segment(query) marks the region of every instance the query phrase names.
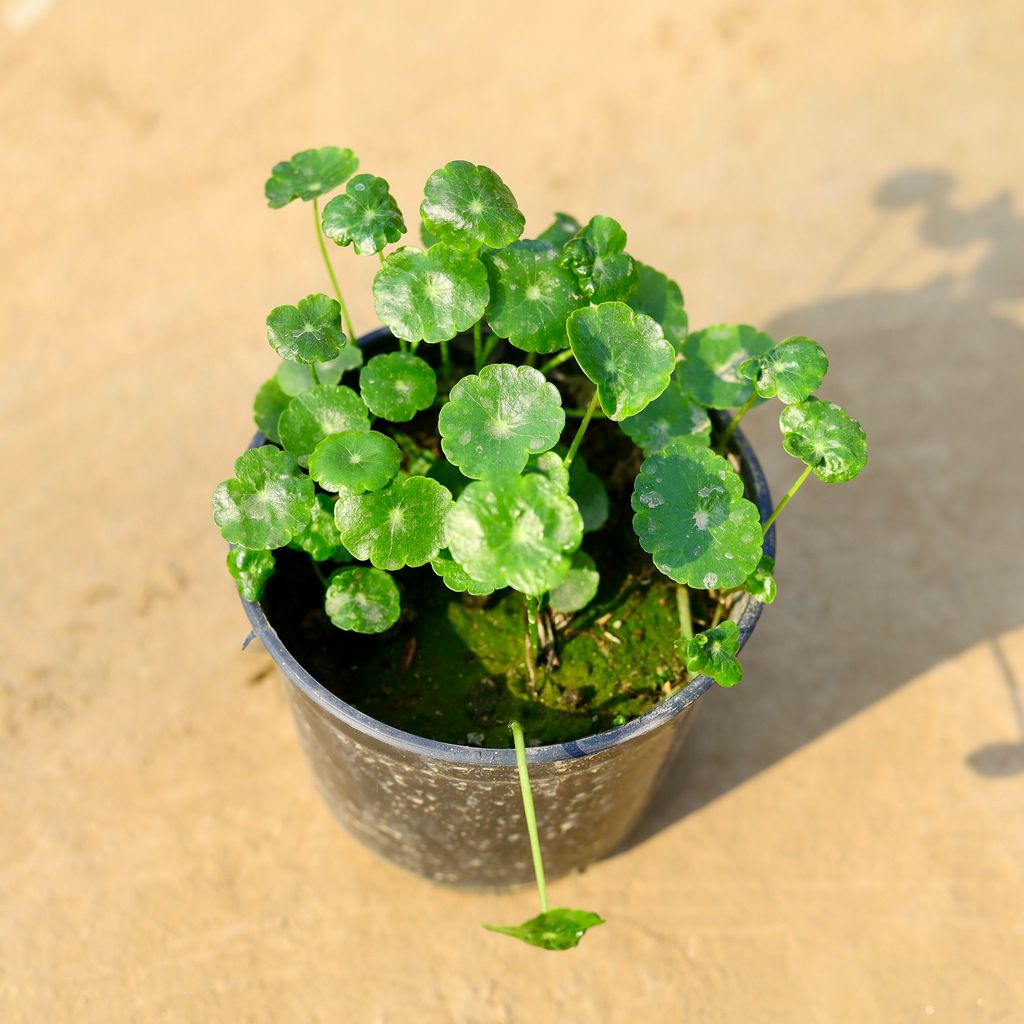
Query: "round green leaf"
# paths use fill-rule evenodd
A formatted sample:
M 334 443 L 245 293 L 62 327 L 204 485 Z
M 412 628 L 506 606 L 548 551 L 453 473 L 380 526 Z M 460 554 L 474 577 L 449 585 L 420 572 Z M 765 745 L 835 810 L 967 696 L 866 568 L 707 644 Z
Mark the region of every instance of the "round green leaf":
M 331 577 L 326 591 L 324 604 L 325 610 L 332 623 L 340 629 L 368 634 L 383 633 L 397 622 L 401 613 L 400 597 L 397 585 L 388 573 L 365 566 L 338 569 Z
M 330 558 L 349 560 L 348 554 L 344 551 L 341 540 L 334 521 L 334 496 L 317 493 L 310 521 L 304 529 L 293 537 L 290 546 L 296 549 L 305 551 L 316 561 L 323 561 Z
M 627 302 L 633 309 L 651 317 L 661 325 L 666 337 L 673 345 L 679 353 L 688 331 L 688 315 L 685 308 L 683 296 L 679 286 L 665 275 L 643 263 L 637 262 L 638 274 L 638 287 Z
M 596 216 L 565 245 L 559 261 L 576 276 L 579 292 L 595 304 L 613 301 L 625 301 L 635 291 L 638 283 L 638 271 L 634 260 L 624 251 L 627 240 L 626 232 L 612 217 Z
M 584 533 L 591 532 L 600 529 L 608 519 L 610 507 L 608 493 L 600 478 L 590 471 L 583 457 L 578 454 L 570 465 L 569 476 L 569 495 L 576 503 L 582 516 Z
M 638 414 L 668 387 L 675 365 L 675 352 L 664 336 L 660 325 L 648 316 L 635 312 L 623 302 L 607 302 L 600 305 L 576 310 L 568 318 L 567 331 L 574 356 L 587 377 L 596 384 L 601 407 L 610 419 L 620 421 Z
M 593 559 L 584 551 L 578 550 L 572 554 L 570 570 L 565 580 L 551 591 L 549 599 L 550 606 L 553 610 L 570 613 L 579 611 L 592 601 L 596 595 L 600 581 L 600 577 Z
M 334 189 L 358 169 L 358 161 L 351 149 L 329 146 L 300 152 L 287 161 L 280 162 L 273 167 L 270 177 L 265 184 L 265 195 L 271 208 L 283 207 L 295 199 L 311 200 Z
M 569 214 L 562 212 L 556 212 L 552 224 L 538 235 L 538 240 L 555 245 L 559 250 L 581 230 L 582 226 L 576 218 Z
M 420 213 L 428 229 L 439 239 L 461 249 L 476 251 L 483 245 L 493 248 L 503 248 L 519 238 L 525 226 L 525 220 L 512 193 L 495 172 L 486 167 L 457 159 L 434 172 L 426 182 Z
M 397 475 L 403 457 L 398 445 L 389 437 L 373 430 L 356 430 L 332 434 L 320 441 L 309 458 L 309 472 L 312 479 L 329 491 L 356 494 L 377 490 L 387 485 Z
M 310 365 L 284 360 L 280 363 L 276 372 L 276 379 L 282 390 L 288 395 L 293 397 L 303 393 L 320 384 L 338 384 L 345 372 L 359 368 L 363 363 L 363 355 L 360 346 L 347 343 L 336 358 L 315 365 L 318 380 L 314 380 Z
M 761 526 L 757 507 L 743 497 L 743 483 L 726 459 L 684 438 L 672 442 L 660 453 L 646 458 L 635 481 L 633 497 L 634 527 L 644 550 L 652 554 L 657 568 L 672 579 L 696 589 L 729 588 L 741 585 L 758 563 L 762 548 Z
M 489 252 L 482 257 L 489 271 L 490 301 L 487 312 L 488 325 L 497 336 L 508 339 L 513 345 L 528 352 L 549 353 L 567 347 L 565 320 L 572 311 L 586 303 L 578 294 L 574 276 L 558 263 L 559 251 L 554 245 L 540 241 L 521 240 L 501 250 Z
M 281 416 L 279 423 L 279 430 L 283 446 L 295 456 L 301 465 L 305 465 L 310 455 L 322 439 L 331 434 L 349 431 L 369 431 L 369 417 L 367 408 L 357 393 L 348 387 L 325 384 L 313 388 L 295 397 Z
M 268 339 L 271 345 L 283 359 L 303 363 L 319 363 L 336 358 L 347 341 L 341 329 L 340 306 L 336 300 L 322 294 L 313 294 L 299 301 L 296 306 L 282 305 L 271 311 L 266 320 Z
M 739 630 L 735 621 L 727 620 L 717 626 L 694 636 L 688 641 L 678 641 L 677 646 L 681 648 L 684 654 L 688 671 L 694 675 L 701 674 L 711 677 L 721 686 L 729 687 L 741 682 L 743 675 L 743 669 L 736 656 L 739 650 Z
M 679 369 L 679 378 L 684 391 L 698 403 L 708 408 L 724 409 L 737 408 L 745 403 L 753 392 L 753 385 L 740 375 L 740 366 L 749 359 L 767 352 L 775 345 L 770 336 L 748 325 L 720 324 L 689 334 L 682 345 L 683 360 Z
M 567 908 L 554 908 L 538 915 L 519 925 L 508 926 L 484 925 L 487 930 L 513 937 L 528 944 L 547 950 L 563 950 L 576 947 L 587 930 L 605 922 L 597 913 Z
M 819 479 L 826 483 L 846 482 L 857 476 L 867 463 L 867 446 L 865 433 L 860 423 L 851 417 L 838 405 L 811 397 L 800 403 L 785 407 L 780 416 L 780 428 L 783 434 L 783 446 L 786 452 L 810 466 Z
M 672 440 L 679 437 L 690 437 L 705 445 L 710 444 L 711 422 L 705 409 L 684 395 L 678 381 L 673 379 L 665 391 L 639 414 L 621 421 L 621 429 L 647 456 L 659 452 Z
M 449 590 L 458 593 L 468 593 L 475 596 L 485 596 L 494 592 L 494 587 L 473 578 L 451 555 L 450 551 L 444 549 L 430 561 L 434 571 L 443 581 Z
M 275 557 L 271 551 L 263 550 L 250 550 L 238 544 L 229 550 L 227 557 L 227 567 L 236 584 L 237 589 L 242 598 L 249 602 L 258 602 L 263 595 L 266 583 L 275 571 Z
M 740 375 L 753 382 L 758 395 L 763 398 L 777 397 L 786 405 L 796 404 L 805 400 L 821 385 L 829 365 L 825 352 L 817 342 L 803 337 L 795 337 L 784 341 L 764 354 L 745 361 L 739 368 Z
M 276 378 L 272 378 L 260 386 L 255 397 L 253 408 L 256 425 L 269 441 L 279 442 L 278 427 L 280 416 L 291 400 L 290 396 L 284 392 Z
M 323 234 L 341 246 L 351 244 L 356 252 L 362 255 L 372 255 L 382 250 L 387 244 L 397 242 L 406 229 L 402 215 L 385 179 L 369 174 L 360 174 L 348 181 L 345 194 L 337 196 L 326 205 L 323 212 Z
M 775 560 L 769 554 L 763 554 L 758 564 L 742 585 L 743 589 L 755 600 L 764 604 L 771 604 L 777 596 L 777 586 L 773 575 Z
M 434 480 L 421 476 L 397 479 L 386 488 L 359 495 L 342 495 L 335 506 L 335 518 L 342 540 L 349 551 L 359 559 L 368 560 L 377 568 L 392 570 L 406 566 L 419 566 L 436 557 L 441 549 L 447 545 L 446 520 L 453 503 L 450 492 Z
M 557 587 L 566 577 L 572 565 L 568 555 L 578 547 L 582 536 L 582 521 L 575 503 L 541 473 L 530 473 L 522 476 L 503 477 L 470 483 L 458 498 L 449 516 L 449 547 L 452 555 L 473 578 L 496 589 L 510 585 L 525 594 L 539 595 Z
M 505 364 L 489 364 L 477 375 L 466 375 L 451 389 L 450 399 L 441 409 L 438 425 L 444 455 L 468 477 L 479 478 L 498 473 L 516 474 L 522 471 L 531 455 L 546 451 L 556 444 L 564 427 L 565 417 L 558 390 L 534 367 Z
M 430 407 L 433 403 L 437 392 L 437 379 L 434 370 L 422 359 L 409 353 L 390 353 L 374 356 L 360 372 L 360 391 L 364 400 L 375 416 L 395 423 L 409 421 L 419 412 Z
M 299 469 L 293 456 L 270 444 L 244 452 L 234 463 L 235 477 L 220 483 L 213 495 L 214 520 L 226 540 L 252 550 L 267 550 L 283 546 L 309 522 L 314 496 L 314 484 Z
M 373 291 L 377 315 L 396 337 L 409 341 L 423 340 L 435 343 L 449 339 L 473 326 L 483 316 L 489 297 L 486 268 L 476 256 L 439 242 L 425 252 L 413 246 L 405 246 L 391 253 L 374 278 Z

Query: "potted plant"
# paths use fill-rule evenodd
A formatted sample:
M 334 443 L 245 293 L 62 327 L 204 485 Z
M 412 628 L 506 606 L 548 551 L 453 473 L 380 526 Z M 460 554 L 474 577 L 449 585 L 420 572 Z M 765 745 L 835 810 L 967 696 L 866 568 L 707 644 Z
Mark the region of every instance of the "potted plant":
M 561 212 L 535 239 L 523 238 L 525 220 L 509 187 L 489 168 L 457 160 L 429 175 L 420 209 L 422 245 L 401 244 L 406 223 L 385 179 L 361 172 L 351 149 L 307 150 L 274 167 L 265 192 L 271 208 L 307 201 L 333 295 L 316 292 L 270 311 L 266 336 L 281 362 L 254 399 L 258 435 L 214 494 L 214 519 L 231 547 L 227 561 L 256 634 L 281 668 L 313 775 L 332 810 L 357 837 L 398 864 L 450 885 L 484 886 L 522 883 L 534 870 L 522 832 L 520 785 L 537 793 L 540 844 L 558 875 L 613 849 L 635 824 L 672 749 L 684 736 L 698 698 L 714 683 L 731 687 L 743 677 L 737 656 L 765 604 L 774 600 L 774 521 L 812 472 L 827 484 L 852 479 L 867 462 L 864 430 L 839 407 L 814 396 L 829 366 L 821 346 L 806 337 L 777 341 L 747 325 L 722 324 L 691 332 L 680 287 L 626 252 L 626 231 L 609 216 L 581 223 Z M 761 469 L 737 425 L 754 406 L 778 402 L 783 447 L 803 465 L 796 481 L 774 508 Z M 328 242 L 378 260 L 372 299 L 383 328 L 357 336 L 328 253 Z M 532 748 L 520 750 L 521 778 L 508 726 L 515 720 Z

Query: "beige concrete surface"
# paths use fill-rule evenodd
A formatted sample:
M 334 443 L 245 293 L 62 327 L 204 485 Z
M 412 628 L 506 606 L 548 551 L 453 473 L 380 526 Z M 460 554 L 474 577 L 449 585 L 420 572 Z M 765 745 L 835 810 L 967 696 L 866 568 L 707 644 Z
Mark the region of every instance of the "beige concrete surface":
M 0 346 L 0 538 L 0 1019 L 6 1024 L 150 1022 L 802 1022 L 1024 1021 L 1024 628 L 1021 403 L 1024 398 L 1023 17 L 1016 1 L 537 4 L 139 3 L 0 0 Z M 599 910 L 609 921 L 572 954 L 547 955 L 482 932 L 481 920 L 516 920 L 532 912 L 532 893 L 472 896 L 439 890 L 376 861 L 337 828 L 313 791 L 267 656 L 238 650 L 246 629 L 209 516 L 209 495 L 248 436 L 250 395 L 274 363 L 261 327 L 269 307 L 324 285 L 306 208 L 267 211 L 260 190 L 270 164 L 304 146 L 351 144 L 413 214 L 425 175 L 455 156 L 493 164 L 516 191 L 535 231 L 554 208 L 621 218 L 635 254 L 679 278 L 695 325 L 731 318 L 818 337 L 833 356 L 826 392 L 863 419 L 873 447 L 868 471 L 844 489 L 810 483 L 780 522 L 780 601 L 761 619 L 741 688 L 709 695 L 683 757 L 630 848 L 553 887 L 556 902 Z M 778 489 L 796 476 L 767 411 L 749 425 Z M 338 254 L 358 325 L 370 327 L 369 264 Z

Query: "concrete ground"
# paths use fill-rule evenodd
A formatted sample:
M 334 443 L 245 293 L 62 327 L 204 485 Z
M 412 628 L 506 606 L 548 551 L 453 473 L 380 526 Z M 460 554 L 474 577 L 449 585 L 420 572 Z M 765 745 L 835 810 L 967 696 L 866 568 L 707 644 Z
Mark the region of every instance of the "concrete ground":
M 527 1022 L 544 1021 L 875 1022 L 1024 1020 L 1024 781 L 1021 401 L 1024 397 L 1024 138 L 1024 22 L 1013 0 L 908 2 L 472 3 L 93 3 L 0 1 L 2 458 L 0 632 L 0 1015 L 5 1024 L 143 1022 Z M 780 599 L 758 626 L 741 688 L 709 694 L 681 760 L 630 848 L 553 887 L 556 902 L 599 910 L 609 921 L 573 953 L 552 956 L 482 932 L 481 920 L 518 920 L 533 911 L 530 892 L 479 896 L 442 891 L 380 863 L 336 827 L 312 789 L 271 664 L 260 650 L 239 651 L 246 628 L 209 515 L 209 494 L 248 437 L 250 395 L 274 364 L 261 327 L 269 307 L 325 286 L 306 207 L 268 212 L 260 192 L 270 164 L 300 148 L 331 143 L 355 147 L 365 168 L 386 175 L 410 215 L 426 174 L 452 157 L 493 164 L 517 193 L 535 231 L 554 209 L 613 214 L 629 228 L 631 250 L 681 281 L 694 325 L 732 318 L 821 339 L 834 365 L 825 392 L 863 419 L 872 445 L 869 470 L 843 489 L 810 483 L 780 522 Z M 777 489 L 796 476 L 766 410 L 749 422 Z M 338 253 L 358 326 L 372 326 L 368 262 Z

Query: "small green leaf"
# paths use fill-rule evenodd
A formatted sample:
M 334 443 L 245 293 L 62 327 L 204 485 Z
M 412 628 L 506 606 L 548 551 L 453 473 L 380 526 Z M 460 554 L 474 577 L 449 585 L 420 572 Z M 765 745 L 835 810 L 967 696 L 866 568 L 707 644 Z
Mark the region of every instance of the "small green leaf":
M 362 255 L 372 255 L 382 250 L 387 244 L 397 242 L 407 229 L 402 215 L 385 179 L 369 174 L 360 174 L 348 181 L 345 194 L 337 196 L 326 205 L 323 212 L 323 234 L 342 247 L 351 244 L 356 252 Z
M 558 390 L 534 367 L 507 364 L 488 364 L 478 374 L 465 376 L 451 389 L 450 399 L 441 409 L 438 425 L 444 455 L 468 477 L 479 478 L 498 473 L 516 474 L 522 471 L 531 455 L 546 451 L 556 444 L 564 427 L 565 417 Z
M 314 294 L 300 300 L 296 306 L 284 305 L 277 307 L 268 315 L 266 323 L 269 343 L 283 359 L 303 363 L 319 363 L 336 358 L 347 341 L 341 329 L 340 306 L 336 300 L 322 294 Z
M 290 396 L 284 392 L 276 378 L 272 378 L 260 386 L 254 400 L 253 411 L 256 425 L 268 440 L 275 442 L 279 441 L 278 427 L 280 416 L 291 400 Z
M 367 408 L 357 393 L 348 387 L 325 384 L 313 388 L 295 397 L 281 416 L 279 423 L 279 430 L 283 446 L 297 457 L 300 465 L 305 465 L 316 446 L 328 435 L 348 431 L 369 431 L 369 416 Z
M 335 507 L 336 523 L 345 546 L 356 558 L 370 561 L 376 568 L 393 570 L 406 566 L 420 566 L 431 560 L 447 545 L 446 522 L 452 503 L 451 492 L 434 480 L 422 476 L 398 478 L 386 488 L 359 495 L 341 495 Z
M 213 495 L 214 520 L 226 540 L 252 550 L 267 550 L 283 546 L 309 522 L 314 496 L 314 484 L 299 469 L 293 456 L 270 444 L 244 452 L 234 463 L 235 477 L 220 483 Z
M 570 475 L 564 464 L 564 455 L 555 450 L 550 450 L 539 455 L 531 456 L 524 471 L 528 473 L 540 473 L 553 483 L 562 493 L 569 494 Z
M 450 551 L 443 549 L 430 563 L 434 571 L 443 581 L 449 590 L 458 593 L 468 593 L 475 596 L 485 596 L 494 592 L 494 587 L 473 578 L 451 555 Z
M 795 337 L 786 340 L 764 354 L 745 361 L 739 368 L 740 375 L 753 382 L 759 397 L 767 399 L 777 396 L 786 405 L 796 404 L 805 400 L 821 385 L 829 365 L 825 352 L 817 342 L 803 337 Z
M 425 225 L 436 237 L 458 248 L 475 252 L 483 245 L 493 248 L 501 248 L 510 244 L 520 237 L 526 223 L 512 193 L 495 172 L 486 167 L 457 159 L 434 172 L 427 181 L 420 210 Z
M 601 407 L 609 418 L 619 421 L 637 415 L 667 388 L 675 366 L 675 352 L 665 338 L 659 324 L 648 316 L 635 312 L 623 302 L 606 302 L 600 305 L 575 310 L 568 319 L 567 329 L 574 356 L 587 377 L 596 384 Z
M 364 400 L 374 415 L 394 423 L 409 421 L 419 412 L 430 407 L 433 403 L 437 392 L 437 379 L 434 370 L 422 358 L 406 353 L 390 353 L 373 357 L 360 373 L 360 390 Z
M 563 950 L 576 947 L 587 930 L 605 922 L 598 914 L 586 911 L 566 908 L 555 908 L 539 915 L 519 925 L 507 926 L 483 925 L 487 930 L 511 936 L 531 945 L 548 950 Z
M 763 354 L 773 347 L 774 343 L 770 336 L 748 325 L 720 324 L 689 334 L 682 345 L 683 360 L 679 370 L 679 378 L 684 391 L 698 403 L 708 408 L 724 409 L 737 408 L 745 403 L 753 392 L 753 385 L 740 375 L 740 366 L 750 358 Z
M 634 527 L 643 549 L 653 555 L 657 569 L 675 581 L 696 589 L 729 588 L 741 585 L 758 563 L 762 549 L 762 533 L 757 506 L 743 497 L 743 482 L 725 458 L 685 438 L 672 441 L 661 453 L 646 458 L 636 479 L 632 499 Z
M 688 671 L 692 674 L 702 674 L 710 677 L 723 687 L 730 687 L 739 683 L 743 676 L 743 668 L 736 656 L 739 650 L 739 630 L 735 621 L 727 620 L 713 628 L 697 634 L 690 639 L 677 641 L 676 645 L 684 655 Z
M 227 557 L 227 567 L 236 584 L 238 592 L 245 601 L 256 602 L 262 598 L 266 583 L 275 571 L 275 557 L 271 551 L 263 550 L 250 550 L 237 544 L 229 550 Z
M 590 555 L 580 549 L 572 554 L 570 570 L 565 580 L 551 591 L 549 599 L 550 606 L 553 610 L 570 613 L 579 611 L 592 601 L 596 595 L 600 581 L 600 577 L 593 559 Z
M 638 286 L 638 271 L 634 260 L 624 251 L 628 235 L 614 218 L 596 216 L 563 247 L 560 262 L 576 276 L 579 292 L 595 304 L 616 301 L 626 301 Z
M 867 446 L 865 433 L 860 423 L 851 417 L 838 405 L 811 397 L 798 404 L 787 406 L 780 415 L 780 428 L 783 434 L 783 446 L 786 452 L 811 467 L 820 480 L 826 483 L 846 482 L 857 476 L 867 463 Z
M 311 477 L 328 491 L 358 494 L 383 488 L 397 475 L 402 459 L 401 450 L 391 438 L 379 432 L 355 430 L 332 434 L 320 441 L 309 458 L 309 472 Z
M 489 297 L 486 268 L 476 256 L 439 242 L 425 252 L 413 246 L 405 246 L 390 253 L 373 280 L 373 293 L 377 315 L 396 337 L 409 341 L 423 340 L 434 343 L 450 339 L 473 326 L 483 316 Z
M 276 372 L 276 379 L 282 390 L 288 395 L 293 397 L 303 393 L 320 384 L 338 384 L 346 372 L 360 367 L 363 363 L 363 353 L 359 346 L 346 344 L 335 359 L 315 364 L 318 381 L 314 380 L 310 365 L 284 360 L 280 363 Z
M 401 609 L 398 587 L 389 574 L 378 569 L 362 566 L 339 569 L 332 574 L 326 591 L 324 604 L 325 610 L 332 623 L 340 629 L 367 634 L 383 633 L 399 620 Z
M 295 199 L 311 200 L 332 190 L 345 181 L 358 167 L 358 161 L 351 149 L 329 146 L 318 149 L 310 149 L 295 154 L 290 161 L 284 161 L 275 165 L 265 185 L 265 195 L 271 208 L 281 208 Z
M 565 321 L 570 313 L 586 303 L 577 293 L 574 275 L 558 263 L 559 250 L 553 245 L 542 241 L 521 240 L 503 249 L 486 253 L 483 258 L 489 272 L 490 302 L 487 312 L 487 322 L 493 333 L 525 351 L 546 354 L 567 347 Z
M 350 560 L 350 556 L 344 549 L 334 521 L 334 496 L 318 493 L 312 509 L 312 514 L 309 524 L 292 538 L 290 546 L 298 550 L 303 550 L 317 562 L 329 559 Z
M 496 589 L 510 585 L 523 593 L 537 596 L 556 587 L 566 578 L 571 567 L 569 555 L 578 547 L 582 536 L 582 522 L 576 503 L 540 472 L 516 477 L 507 476 L 470 483 L 462 492 L 449 515 L 449 547 L 452 555 L 473 578 Z
M 763 604 L 771 604 L 777 596 L 777 586 L 773 574 L 775 560 L 769 554 L 762 554 L 760 561 L 753 571 L 742 584 L 742 588 L 755 600 Z
M 581 230 L 582 226 L 576 218 L 569 214 L 562 212 L 555 212 L 553 223 L 538 236 L 538 240 L 555 245 L 559 250 Z
M 711 422 L 705 409 L 684 395 L 678 381 L 673 379 L 665 391 L 639 414 L 621 421 L 620 426 L 624 433 L 648 455 L 654 454 L 664 449 L 671 440 L 681 437 L 689 437 L 704 445 L 710 444 Z
M 583 457 L 578 454 L 570 465 L 569 495 L 576 503 L 582 516 L 584 533 L 592 532 L 601 528 L 608 519 L 610 507 L 608 493 L 600 478 L 590 471 Z
M 637 262 L 638 274 L 638 287 L 627 302 L 633 309 L 654 319 L 661 325 L 666 337 L 673 345 L 676 351 L 680 352 L 688 331 L 688 315 L 685 308 L 683 296 L 679 286 L 665 275 L 643 263 Z

